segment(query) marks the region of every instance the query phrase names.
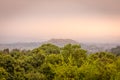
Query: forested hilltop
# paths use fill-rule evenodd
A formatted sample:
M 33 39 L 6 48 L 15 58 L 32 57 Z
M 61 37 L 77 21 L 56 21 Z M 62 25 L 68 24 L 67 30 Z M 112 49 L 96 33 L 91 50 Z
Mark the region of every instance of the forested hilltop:
M 62 47 L 59 47 L 55 45 L 51 44 L 44 44 L 39 47 L 32 50 L 24 50 L 14 49 L 10 51 L 8 50 L 10 49 L 5 49 L 1 51 L 0 52 L 0 80 L 120 80 L 120 56 L 112 53 L 104 52 L 95 53 L 91 54 L 87 54 L 87 51 L 83 49 L 82 49 L 80 45 L 70 44 L 68 44 Z

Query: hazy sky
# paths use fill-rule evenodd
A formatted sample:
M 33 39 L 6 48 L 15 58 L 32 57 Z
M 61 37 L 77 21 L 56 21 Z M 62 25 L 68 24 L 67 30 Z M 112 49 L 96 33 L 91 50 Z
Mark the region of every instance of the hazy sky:
M 80 42 L 119 42 L 120 40 L 120 0 L 30 0 L 0 0 L 0 43 L 27 42 L 33 42 L 47 40 L 53 38 L 61 38 L 65 39 L 68 38 L 76 40 Z

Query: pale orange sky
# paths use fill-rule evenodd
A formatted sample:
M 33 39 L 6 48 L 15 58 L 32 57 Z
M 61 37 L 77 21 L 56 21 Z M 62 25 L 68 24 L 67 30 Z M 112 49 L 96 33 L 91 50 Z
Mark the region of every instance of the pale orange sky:
M 106 0 L 101 2 L 99 0 L 92 3 L 90 1 L 86 0 L 86 2 L 78 3 L 79 0 L 75 0 L 74 2 L 73 0 L 67 1 L 69 0 L 61 1 L 55 1 L 51 2 L 46 0 L 47 1 L 40 1 L 40 3 L 36 3 L 32 4 L 33 3 L 29 2 L 28 1 L 29 5 L 24 3 L 28 2 L 21 1 L 21 4 L 18 0 L 16 3 L 13 1 L 11 4 L 9 3 L 4 2 L 4 8 L 1 8 L 0 11 L 4 14 L 0 14 L 1 19 L 0 20 L 0 43 L 22 42 L 33 42 L 51 39 L 52 38 L 61 38 L 65 39 L 68 38 L 76 40 L 80 42 L 119 42 L 120 40 L 120 22 L 119 5 L 116 5 L 120 2 L 113 2 Z M 14 11 L 14 6 L 10 8 L 5 6 L 9 5 L 14 4 L 20 3 L 19 4 L 18 6 L 15 5 L 16 9 Z M 25 7 L 21 6 L 22 3 Z M 16 8 L 18 8 L 19 6 L 20 10 Z M 6 12 L 8 11 L 9 13 Z

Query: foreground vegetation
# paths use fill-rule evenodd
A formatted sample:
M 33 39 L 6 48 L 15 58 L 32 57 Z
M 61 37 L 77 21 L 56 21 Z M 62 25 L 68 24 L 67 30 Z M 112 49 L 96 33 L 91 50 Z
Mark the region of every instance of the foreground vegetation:
M 61 48 L 57 46 L 50 44 L 44 44 L 38 48 L 34 49 L 30 51 L 23 50 L 21 51 L 17 49 L 10 51 L 7 49 L 4 50 L 0 52 L 0 80 L 120 80 L 120 56 L 112 54 L 113 53 L 102 52 L 91 54 L 87 54 L 87 51 L 82 49 L 80 45 L 74 45 L 68 44 Z

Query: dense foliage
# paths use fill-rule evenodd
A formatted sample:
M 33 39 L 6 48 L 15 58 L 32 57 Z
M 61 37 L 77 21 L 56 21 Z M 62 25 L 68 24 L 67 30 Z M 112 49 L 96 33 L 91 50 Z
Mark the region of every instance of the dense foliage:
M 15 49 L 11 51 L 8 50 L 10 49 L 6 49 L 0 52 L 0 80 L 120 80 L 120 56 L 116 56 L 115 54 L 105 52 L 101 52 L 92 54 L 87 54 L 87 51 L 82 49 L 80 45 L 76 45 L 68 44 L 61 48 L 52 44 L 44 44 L 38 48 L 34 49 L 30 51 L 24 50 L 21 51 L 17 49 Z

